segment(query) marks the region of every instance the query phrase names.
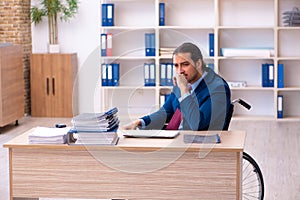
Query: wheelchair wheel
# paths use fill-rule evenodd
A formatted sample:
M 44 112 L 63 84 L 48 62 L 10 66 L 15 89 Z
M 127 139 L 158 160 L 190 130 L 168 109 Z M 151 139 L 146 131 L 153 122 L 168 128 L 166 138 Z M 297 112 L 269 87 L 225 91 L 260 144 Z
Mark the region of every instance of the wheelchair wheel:
M 242 182 L 242 198 L 243 200 L 247 200 L 254 199 L 263 200 L 264 196 L 264 183 L 262 173 L 258 165 L 252 157 L 248 154 L 244 152 L 243 153 L 243 168 L 242 177 L 243 175 Z

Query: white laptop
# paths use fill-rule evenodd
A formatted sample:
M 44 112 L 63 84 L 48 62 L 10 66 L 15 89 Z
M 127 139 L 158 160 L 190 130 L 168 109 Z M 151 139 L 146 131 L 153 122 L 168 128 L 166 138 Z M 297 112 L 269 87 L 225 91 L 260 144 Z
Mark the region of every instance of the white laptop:
M 126 137 L 143 138 L 174 138 L 179 135 L 179 131 L 177 130 L 118 130 L 118 132 L 122 134 L 122 135 Z

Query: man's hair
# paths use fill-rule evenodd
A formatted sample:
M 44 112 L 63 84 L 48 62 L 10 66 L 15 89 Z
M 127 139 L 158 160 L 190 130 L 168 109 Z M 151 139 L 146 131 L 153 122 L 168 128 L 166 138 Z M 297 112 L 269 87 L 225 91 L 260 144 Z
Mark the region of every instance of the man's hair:
M 202 62 L 202 68 L 204 68 L 205 64 L 203 61 L 203 57 L 201 52 L 200 50 L 195 44 L 191 43 L 187 42 L 189 43 L 184 43 L 179 46 L 174 50 L 173 55 L 173 56 L 178 54 L 181 53 L 189 53 L 191 54 L 191 58 L 196 66 L 197 61 L 198 62 L 199 58 Z

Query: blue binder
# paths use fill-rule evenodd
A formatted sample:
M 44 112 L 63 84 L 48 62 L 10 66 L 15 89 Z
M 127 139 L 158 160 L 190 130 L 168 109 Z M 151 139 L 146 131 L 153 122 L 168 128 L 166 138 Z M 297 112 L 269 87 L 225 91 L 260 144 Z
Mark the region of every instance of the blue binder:
M 150 48 L 151 44 L 150 46 L 150 33 L 145 33 L 145 56 L 150 56 L 150 50 L 151 52 Z
M 268 71 L 269 69 L 268 80 L 268 87 L 274 87 L 274 64 L 268 64 L 268 69 L 269 67 Z
M 159 26 L 164 26 L 165 24 L 165 3 L 159 3 Z
M 268 81 L 269 83 L 268 79 L 269 73 L 269 68 L 268 64 L 264 63 L 263 65 L 262 63 L 262 87 L 268 87 Z
M 113 86 L 113 68 L 112 64 L 107 64 L 107 86 Z
M 209 56 L 214 56 L 214 33 L 209 33 Z
M 104 34 L 101 34 L 101 39 L 100 37 L 101 43 L 101 56 L 106 56 L 107 54 L 107 39 L 106 34 L 102 33 Z
M 156 79 L 155 74 L 156 74 L 155 71 L 156 71 L 155 68 L 155 63 L 150 63 L 149 70 L 150 70 L 149 75 L 150 80 L 149 83 L 150 81 L 150 86 L 155 86 Z
M 166 86 L 167 82 L 166 79 L 166 75 L 167 67 L 166 63 L 160 63 L 160 86 Z
M 101 71 L 102 75 L 102 86 L 107 86 L 108 82 L 107 81 L 107 68 L 106 64 L 102 64 L 102 73 Z
M 148 56 L 155 56 L 155 33 L 145 33 L 145 55 Z
M 101 5 L 102 7 L 102 26 L 107 26 L 107 4 L 103 4 Z
M 106 15 L 107 19 L 107 23 L 106 26 L 114 26 L 114 4 L 106 4 L 107 9 L 106 13 L 107 11 L 107 17 Z
M 150 56 L 155 56 L 155 33 L 151 33 L 150 36 Z
M 119 63 L 113 63 L 111 64 L 112 66 L 112 86 L 119 86 Z
M 148 63 L 144 63 L 144 86 L 150 86 L 150 65 Z
M 165 85 L 169 86 L 173 86 L 173 63 L 167 63 L 167 72 L 166 70 L 167 74 L 166 76 L 167 84 Z
M 278 64 L 278 88 L 284 88 L 284 64 Z
M 283 118 L 283 95 L 278 95 L 277 100 L 277 118 Z

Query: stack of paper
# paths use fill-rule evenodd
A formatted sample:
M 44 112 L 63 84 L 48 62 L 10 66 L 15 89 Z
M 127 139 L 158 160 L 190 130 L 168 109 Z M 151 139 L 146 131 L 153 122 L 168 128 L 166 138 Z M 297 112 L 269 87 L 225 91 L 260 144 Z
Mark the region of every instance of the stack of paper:
M 70 127 L 62 128 L 56 128 L 40 127 L 36 127 L 30 134 L 29 132 L 28 140 L 30 144 L 62 144 L 66 143 L 67 139 L 67 135 L 70 129 Z
M 268 57 L 274 56 L 274 49 L 272 48 L 221 48 L 220 51 L 221 56 L 228 57 L 249 57 Z
M 118 109 L 114 108 L 104 113 L 83 113 L 76 116 L 72 118 L 73 130 L 74 128 L 73 132 L 105 132 L 113 130 L 117 128 L 119 124 L 119 120 L 117 116 Z
M 175 47 L 167 47 L 163 48 L 160 48 L 159 50 L 160 56 L 170 57 L 171 58 L 175 49 Z
M 119 136 L 116 132 L 119 124 L 119 120 L 117 116 L 118 110 L 117 108 L 113 108 L 104 113 L 83 113 L 76 116 L 72 118 L 72 122 L 73 126 L 69 132 L 68 143 L 71 145 L 113 145 L 117 144 Z
M 283 13 L 283 20 L 284 20 L 283 22 L 285 26 L 300 26 L 300 11 L 298 7 L 294 7 L 292 11 L 287 11 Z
M 68 143 L 71 145 L 116 145 L 118 141 L 119 138 L 117 132 L 79 132 L 77 133 L 73 133 L 72 135 L 74 142 L 72 143 Z

